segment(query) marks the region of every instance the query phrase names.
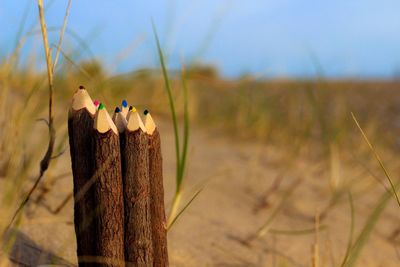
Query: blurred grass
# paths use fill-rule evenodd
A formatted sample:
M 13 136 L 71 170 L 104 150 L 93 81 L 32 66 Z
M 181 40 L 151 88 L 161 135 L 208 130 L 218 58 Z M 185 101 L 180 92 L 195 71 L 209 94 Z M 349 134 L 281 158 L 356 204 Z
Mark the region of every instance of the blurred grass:
M 325 140 L 325 129 L 328 128 L 334 139 L 340 144 L 352 143 L 359 136 L 354 136 L 353 125 L 349 115 L 352 110 L 356 113 L 361 123 L 367 125 L 366 131 L 372 140 L 379 145 L 392 145 L 398 147 L 394 130 L 399 127 L 393 119 L 399 110 L 397 103 L 397 82 L 387 81 L 327 81 L 329 87 L 321 94 L 316 81 L 260 81 L 247 77 L 236 82 L 217 77 L 198 67 L 192 69 L 189 65 L 186 75 L 191 78 L 187 83 L 191 90 L 189 111 L 191 120 L 200 125 L 206 123 L 216 130 L 229 131 L 235 136 L 243 139 L 256 138 L 260 140 L 282 143 L 291 138 L 297 144 L 306 141 L 319 144 Z M 82 83 L 92 90 L 104 96 L 111 104 L 124 95 L 135 99 L 139 107 L 149 106 L 154 112 L 167 116 L 169 109 L 168 99 L 164 97 L 163 79 L 156 70 L 145 69 L 112 77 L 108 75 L 105 69 L 96 61 L 85 61 L 78 64 L 84 73 L 76 67 L 72 71 L 56 75 L 57 90 L 56 99 L 59 107 L 66 107 L 70 96 L 77 84 Z M 29 69 L 16 71 L 9 80 L 9 86 L 13 88 L 12 96 L 28 97 L 30 88 L 40 87 L 43 75 Z M 175 97 L 177 116 L 183 117 L 184 97 L 181 79 L 177 73 L 170 74 L 172 92 Z M 320 103 L 316 109 L 314 102 Z
M 393 119 L 399 109 L 396 99 L 398 83 L 389 81 L 328 81 L 329 87 L 321 94 L 315 81 L 260 81 L 247 78 L 237 81 L 225 80 L 208 73 L 203 74 L 209 70 L 193 69 L 189 66 L 186 75 L 191 78 L 185 82 L 191 90 L 188 109 L 191 121 L 198 125 L 206 124 L 216 131 L 230 132 L 233 136 L 245 139 L 255 138 L 262 141 L 284 143 L 289 139 L 298 145 L 308 142 L 312 144 L 325 144 L 327 128 L 331 135 L 329 140 L 333 140 L 340 145 L 353 143 L 360 138 L 354 134 L 354 128 L 349 113 L 354 110 L 361 123 L 367 125 L 366 130 L 371 139 L 378 145 L 392 145 L 397 149 L 395 130 L 399 127 Z M 72 71 L 56 75 L 55 81 L 58 85 L 56 97 L 59 105 L 67 106 L 66 100 L 79 82 L 104 97 L 110 105 L 123 96 L 135 99 L 139 107 L 148 106 L 154 112 L 167 116 L 170 111 L 169 100 L 165 96 L 163 87 L 164 81 L 157 70 L 145 69 L 116 76 L 108 76 L 105 69 L 96 61 L 80 62 L 79 67 L 82 71 L 76 68 Z M 179 118 L 184 117 L 184 92 L 180 75 L 174 72 L 170 74 L 172 93 L 175 97 L 176 113 Z M 38 75 L 20 72 L 17 79 L 11 81 L 15 90 L 14 95 L 19 94 L 23 97 L 27 95 L 26 87 L 33 83 L 38 83 Z M 318 110 L 312 102 L 318 102 Z M 330 145 L 326 143 L 325 150 Z M 309 97 L 311 91 L 313 98 Z

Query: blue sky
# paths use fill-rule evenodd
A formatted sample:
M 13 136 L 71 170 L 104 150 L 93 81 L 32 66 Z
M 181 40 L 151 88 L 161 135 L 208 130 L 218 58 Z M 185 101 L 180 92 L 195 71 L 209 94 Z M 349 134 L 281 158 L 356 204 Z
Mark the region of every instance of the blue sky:
M 154 39 L 151 28 L 151 17 L 155 22 L 171 68 L 177 68 L 182 61 L 188 62 L 194 60 L 217 66 L 222 74 L 228 77 L 233 77 L 248 73 L 263 77 L 295 77 L 314 76 L 315 70 L 311 54 L 316 56 L 326 75 L 334 78 L 359 77 L 391 78 L 400 72 L 400 0 L 337 0 L 333 1 L 297 0 L 166 0 L 149 1 L 117 0 L 110 1 L 73 0 L 68 21 L 69 30 L 87 42 L 88 49 L 81 49 L 77 40 L 70 34 L 66 35 L 62 50 L 78 59 L 87 59 L 94 56 L 106 64 L 111 72 L 125 72 L 141 67 L 154 67 L 158 65 Z M 24 12 L 28 14 L 23 31 L 24 35 L 37 21 L 37 11 L 36 0 L 0 0 L 0 53 L 3 57 L 12 51 Z M 58 27 L 62 25 L 67 0 L 45 0 L 45 4 L 52 3 L 46 13 L 48 27 Z M 23 49 L 26 64 L 33 56 L 43 58 L 40 35 L 31 35 Z M 52 32 L 49 40 L 56 44 L 58 32 Z M 73 53 L 78 49 L 81 53 Z

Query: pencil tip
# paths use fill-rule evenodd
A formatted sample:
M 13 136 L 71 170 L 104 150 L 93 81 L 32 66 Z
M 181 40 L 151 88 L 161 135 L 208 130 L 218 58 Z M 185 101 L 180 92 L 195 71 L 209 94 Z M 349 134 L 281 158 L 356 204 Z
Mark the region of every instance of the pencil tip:
M 133 106 L 130 106 L 129 109 L 130 112 L 133 108 Z
M 81 85 L 80 84 L 79 89 L 83 90 L 81 89 L 85 89 L 85 87 Z
M 122 107 L 126 107 L 125 108 L 129 105 L 128 104 L 126 100 L 123 100 L 122 103 Z
M 115 108 L 115 113 L 119 113 L 120 112 L 120 108 L 118 107 Z
M 146 115 L 150 112 L 147 110 L 148 109 L 144 110 L 144 115 Z
M 99 106 L 98 110 L 99 108 L 99 110 L 104 109 L 104 107 L 103 103 L 100 103 Z
M 93 102 L 96 107 L 99 105 L 99 101 L 97 100 L 96 100 Z

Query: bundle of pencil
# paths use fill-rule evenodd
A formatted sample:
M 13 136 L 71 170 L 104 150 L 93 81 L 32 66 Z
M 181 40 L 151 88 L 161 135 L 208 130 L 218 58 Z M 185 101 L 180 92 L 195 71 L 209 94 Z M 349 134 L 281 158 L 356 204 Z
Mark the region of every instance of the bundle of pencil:
M 74 184 L 75 212 L 75 225 L 77 240 L 79 266 L 168 266 L 167 233 L 165 213 L 160 134 L 149 112 L 145 110 L 146 120 L 144 125 L 136 109 L 128 104 L 126 100 L 122 101 L 121 108 L 116 106 L 112 119 L 102 103 L 97 100 L 93 102 L 85 89 L 81 87 L 74 95 L 68 121 Z

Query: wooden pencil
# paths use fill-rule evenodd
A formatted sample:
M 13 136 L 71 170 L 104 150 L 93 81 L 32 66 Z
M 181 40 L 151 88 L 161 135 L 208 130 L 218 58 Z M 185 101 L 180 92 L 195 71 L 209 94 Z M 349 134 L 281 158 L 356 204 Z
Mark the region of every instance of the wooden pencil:
M 126 119 L 128 122 L 131 114 L 132 114 L 133 106 L 129 106 L 128 112 L 126 118 Z M 135 110 L 136 112 L 136 107 Z
M 127 125 L 127 121 L 125 117 L 122 113 L 119 107 L 116 107 L 113 115 L 112 119 L 117 128 L 119 133 L 122 134 L 119 136 L 123 136 L 122 133 L 124 133 L 125 129 Z
M 96 244 L 96 254 L 101 262 L 98 266 L 125 266 L 124 259 L 124 214 L 123 191 L 121 166 L 120 143 L 118 131 L 115 125 L 112 121 L 103 104 L 100 104 L 97 112 L 95 118 L 93 136 L 94 134 L 94 166 L 98 177 L 94 185 L 94 198 L 98 208 L 97 217 L 97 231 L 96 242 L 92 239 Z
M 74 207 L 74 221 L 77 244 L 77 253 L 79 266 L 94 266 L 94 263 L 91 264 L 84 259 L 95 256 L 95 244 L 92 239 L 96 236 L 96 227 L 93 219 L 95 214 L 94 205 L 94 194 L 93 189 L 90 185 L 90 181 L 94 174 L 92 144 L 92 132 L 95 113 L 96 109 L 88 93 L 82 85 L 73 96 L 71 107 L 69 111 L 68 122 L 68 127 L 70 150 L 73 179 Z
M 152 117 L 146 109 L 144 113 L 146 117 L 145 124 L 146 131 L 148 138 L 149 168 L 150 190 L 150 204 L 152 228 L 152 239 L 154 258 L 154 267 L 168 266 L 169 264 L 168 260 L 167 237 L 167 229 L 165 212 L 164 201 L 163 174 L 162 163 L 161 144 L 160 135 Z
M 138 113 L 135 109 L 131 109 L 131 113 L 129 119 L 125 132 L 124 145 L 121 150 L 122 158 L 124 190 L 125 216 L 125 259 L 128 266 L 136 266 L 140 267 L 153 266 L 153 253 L 151 229 L 150 198 L 150 187 L 148 167 L 149 167 L 148 148 L 148 141 L 145 128 L 141 119 Z
M 120 150 L 121 152 L 125 144 L 125 134 L 124 134 L 127 124 L 127 122 L 124 115 L 121 113 L 121 109 L 118 107 L 116 107 L 113 115 L 112 119 L 118 130 L 120 139 Z M 122 158 L 122 152 L 121 155 L 121 166 L 123 170 L 124 168 L 124 162 Z
M 99 105 L 100 104 L 98 100 L 94 100 L 93 103 L 96 108 L 96 111 Z
M 126 100 L 123 100 L 121 104 L 121 111 L 122 115 L 126 118 L 129 110 L 128 103 Z

